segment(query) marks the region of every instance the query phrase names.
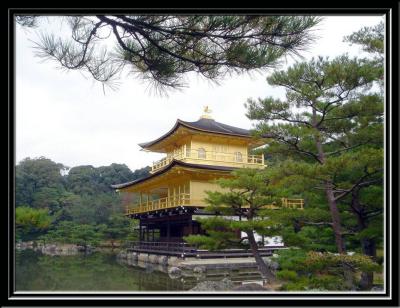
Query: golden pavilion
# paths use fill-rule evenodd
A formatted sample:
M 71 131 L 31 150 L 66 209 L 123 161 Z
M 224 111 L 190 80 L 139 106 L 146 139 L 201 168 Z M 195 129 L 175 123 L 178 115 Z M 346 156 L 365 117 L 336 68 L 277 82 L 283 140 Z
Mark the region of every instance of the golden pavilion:
M 183 242 L 183 237 L 192 234 L 205 234 L 196 218 L 207 215 L 203 210 L 207 205 L 203 199 L 207 196 L 205 191 L 222 191 L 221 187 L 216 184 L 214 180 L 223 177 L 231 177 L 231 171 L 240 168 L 255 168 L 262 169 L 266 167 L 263 155 L 256 155 L 250 154 L 251 150 L 262 145 L 263 141 L 253 138 L 248 130 L 220 123 L 211 118 L 210 111 L 207 106 L 203 114 L 198 121 L 188 122 L 178 119 L 172 129 L 160 137 L 152 141 L 139 144 L 145 151 L 157 152 L 166 154 L 165 158 L 153 163 L 149 176 L 130 182 L 111 186 L 122 193 L 134 195 L 134 204 L 126 204 L 126 215 L 139 221 L 140 241 L 149 242 Z M 296 207 L 303 207 L 303 199 L 285 199 L 286 205 Z

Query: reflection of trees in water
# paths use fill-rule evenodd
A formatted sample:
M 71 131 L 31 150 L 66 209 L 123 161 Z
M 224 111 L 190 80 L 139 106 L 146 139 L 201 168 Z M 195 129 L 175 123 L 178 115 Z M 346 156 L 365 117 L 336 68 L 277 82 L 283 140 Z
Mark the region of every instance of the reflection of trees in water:
M 178 290 L 184 289 L 183 283 L 179 280 L 172 280 L 166 274 L 155 271 L 149 269 L 129 266 L 117 263 L 115 255 L 102 253 L 96 253 L 87 256 L 83 255 L 67 256 L 47 256 L 36 253 L 31 250 L 17 252 L 16 259 L 16 284 L 17 290 L 62 290 L 81 291 L 88 290 L 131 291 L 155 291 Z

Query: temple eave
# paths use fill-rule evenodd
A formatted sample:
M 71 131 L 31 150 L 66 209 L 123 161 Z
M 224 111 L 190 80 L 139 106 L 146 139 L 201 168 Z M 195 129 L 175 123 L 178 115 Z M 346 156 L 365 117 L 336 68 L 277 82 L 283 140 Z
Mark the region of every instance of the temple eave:
M 187 163 L 177 160 L 173 160 L 169 165 L 162 169 L 161 169 L 154 173 L 149 175 L 146 177 L 129 182 L 118 184 L 111 185 L 112 188 L 117 189 L 122 189 L 127 188 L 131 186 L 137 185 L 144 182 L 166 173 L 170 170 L 177 166 L 183 168 L 187 170 L 205 170 L 221 172 L 228 173 L 238 168 L 221 166 L 208 165 L 204 165 Z

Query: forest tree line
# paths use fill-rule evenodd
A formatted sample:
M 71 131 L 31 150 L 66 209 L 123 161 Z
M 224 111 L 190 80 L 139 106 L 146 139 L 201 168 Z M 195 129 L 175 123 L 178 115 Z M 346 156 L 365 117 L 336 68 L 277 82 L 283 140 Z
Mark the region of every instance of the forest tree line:
M 127 182 L 146 176 L 149 170 L 149 166 L 132 172 L 125 164 L 118 164 L 114 163 L 109 166 L 94 167 L 90 165 L 80 166 L 70 168 L 44 157 L 34 158 L 26 158 L 19 162 L 15 170 L 16 239 L 24 241 L 39 239 L 58 242 L 81 243 L 85 245 L 98 243 L 103 240 L 119 240 L 134 236 L 133 230 L 134 222 L 123 216 L 123 207 L 121 197 L 111 188 L 112 184 Z

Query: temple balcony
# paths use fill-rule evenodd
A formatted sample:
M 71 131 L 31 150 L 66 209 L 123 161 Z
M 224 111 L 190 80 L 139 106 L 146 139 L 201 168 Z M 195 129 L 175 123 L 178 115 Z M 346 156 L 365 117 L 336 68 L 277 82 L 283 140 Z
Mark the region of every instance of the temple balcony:
M 261 169 L 265 167 L 264 159 L 264 155 L 251 155 L 239 152 L 231 153 L 208 151 L 201 149 L 190 149 L 183 146 L 180 150 L 175 153 L 153 163 L 151 173 L 153 173 L 169 165 L 173 159 L 190 163 L 208 165 L 223 166 L 239 168 L 257 168 Z
M 201 205 L 200 200 L 195 200 L 190 198 L 190 194 L 186 193 L 183 193 L 161 198 L 155 200 L 147 201 L 133 205 L 128 205 L 126 208 L 126 215 L 142 213 L 150 212 L 160 210 L 179 207 L 182 206 L 188 206 L 205 207 L 205 204 Z
M 189 193 L 181 193 L 167 197 L 161 198 L 132 205 L 127 205 L 125 214 L 128 215 L 146 213 L 167 209 L 170 209 L 180 207 L 190 207 L 203 208 L 208 206 L 203 200 L 199 199 L 193 199 Z M 304 199 L 295 199 L 281 198 L 281 206 L 274 204 L 265 205 L 264 208 L 269 209 L 278 209 L 285 208 L 300 209 L 304 209 Z

